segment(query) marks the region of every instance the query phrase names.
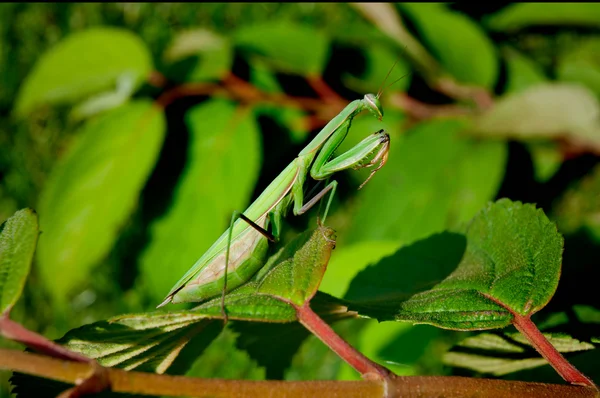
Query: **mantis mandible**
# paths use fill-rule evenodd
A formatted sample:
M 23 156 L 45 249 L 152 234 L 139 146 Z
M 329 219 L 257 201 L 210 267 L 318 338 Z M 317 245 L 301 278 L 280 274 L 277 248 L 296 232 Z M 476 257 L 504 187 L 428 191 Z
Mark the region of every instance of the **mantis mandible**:
M 304 204 L 304 186 L 308 175 L 315 180 L 327 180 L 335 173 L 349 168 L 358 169 L 371 167 L 380 162 L 359 189 L 386 163 L 389 148 L 390 136 L 382 129 L 368 136 L 348 151 L 332 159 L 333 153 L 346 137 L 354 117 L 366 109 L 381 121 L 383 112 L 378 95 L 366 94 L 363 99 L 352 101 L 319 132 L 316 136 L 243 213 L 235 212 L 232 216 L 230 226 L 182 278 L 178 281 L 158 308 L 170 303 L 200 302 L 222 294 L 222 307 L 225 320 L 224 299 L 227 292 L 247 282 L 265 263 L 268 250 L 268 241 L 276 241 L 280 234 L 282 217 L 286 215 L 293 203 L 293 215 L 300 215 L 306 212 L 329 192 L 330 192 L 323 218 L 324 222 L 337 186 L 337 181 L 331 181 L 318 193 Z

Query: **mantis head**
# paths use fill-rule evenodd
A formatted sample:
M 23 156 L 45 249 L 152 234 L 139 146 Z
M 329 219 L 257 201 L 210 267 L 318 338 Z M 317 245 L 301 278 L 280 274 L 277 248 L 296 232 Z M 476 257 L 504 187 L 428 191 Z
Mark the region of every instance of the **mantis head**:
M 368 110 L 376 117 L 380 120 L 383 118 L 383 109 L 380 102 L 378 94 L 376 97 L 374 94 L 366 94 L 364 97 L 363 101 L 364 101 Z

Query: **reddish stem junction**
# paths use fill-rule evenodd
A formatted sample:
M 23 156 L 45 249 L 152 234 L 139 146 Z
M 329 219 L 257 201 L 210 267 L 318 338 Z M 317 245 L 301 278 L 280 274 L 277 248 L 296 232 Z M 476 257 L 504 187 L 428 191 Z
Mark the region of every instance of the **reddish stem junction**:
M 593 381 L 584 375 L 569 362 L 565 358 L 547 339 L 537 327 L 530 319 L 531 314 L 527 315 L 523 315 L 519 314 L 502 302 L 489 294 L 484 294 L 484 296 L 509 311 L 513 317 L 512 323 L 527 339 L 538 352 L 542 355 L 564 380 L 572 384 L 592 387 L 597 389 Z
M 355 349 L 343 339 L 322 319 L 317 314 L 313 312 L 308 303 L 306 303 L 302 306 L 296 307 L 297 316 L 300 323 L 321 340 L 337 354 L 341 358 L 361 374 L 364 379 L 375 379 L 384 380 L 390 377 L 391 373 L 388 369 L 372 361 Z

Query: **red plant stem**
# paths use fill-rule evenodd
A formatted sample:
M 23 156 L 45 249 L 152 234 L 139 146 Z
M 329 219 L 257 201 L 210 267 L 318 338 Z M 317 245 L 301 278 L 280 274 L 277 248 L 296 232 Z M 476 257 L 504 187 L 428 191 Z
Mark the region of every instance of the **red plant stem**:
M 93 360 L 75 352 L 71 351 L 41 335 L 27 329 L 20 324 L 11 320 L 6 316 L 0 316 L 0 334 L 6 338 L 23 344 L 35 350 L 57 358 L 66 359 L 79 362 L 92 362 Z
M 315 92 L 325 101 L 332 102 L 330 103 L 346 104 L 347 101 L 339 95 L 325 82 L 321 76 L 307 76 L 306 79 L 308 83 Z
M 390 377 L 391 373 L 388 369 L 372 361 L 356 350 L 348 343 L 344 340 L 324 321 L 314 312 L 307 303 L 300 307 L 296 307 L 297 316 L 300 323 L 321 340 L 341 358 L 361 374 L 364 379 L 385 379 Z
M 585 386 L 596 387 L 594 383 L 571 364 L 564 357 L 546 338 L 528 316 L 514 314 L 512 323 L 528 340 L 533 346 L 565 380 L 573 384 L 581 385 Z

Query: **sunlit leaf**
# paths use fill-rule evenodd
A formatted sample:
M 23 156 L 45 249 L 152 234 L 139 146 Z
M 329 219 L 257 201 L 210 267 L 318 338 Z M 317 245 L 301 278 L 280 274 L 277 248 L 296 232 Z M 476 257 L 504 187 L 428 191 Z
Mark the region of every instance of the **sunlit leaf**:
M 476 84 L 488 88 L 492 88 L 496 81 L 498 70 L 497 54 L 492 42 L 478 24 L 471 20 L 466 16 L 447 9 L 439 4 L 423 3 L 400 3 L 401 10 L 407 13 L 426 43 L 445 69 L 453 76 L 462 82 Z
M 430 278 L 455 262 L 459 266 L 445 279 L 430 289 L 407 297 L 407 290 L 417 288 L 413 286 L 403 288 L 405 282 L 378 270 L 376 266 L 368 268 L 353 281 L 357 288 L 348 291 L 347 298 L 358 304 L 350 307 L 363 315 L 373 316 L 379 319 L 391 319 L 430 324 L 444 328 L 460 330 L 488 329 L 507 326 L 511 321 L 512 313 L 529 316 L 544 307 L 555 292 L 560 274 L 563 240 L 556 227 L 540 210 L 530 205 L 503 199 L 490 204 L 476 215 L 466 229 L 466 248 L 463 255 L 456 234 L 440 235 L 436 244 L 426 240 L 413 244 L 425 247 L 415 252 L 413 258 L 408 257 L 401 266 L 408 269 L 419 268 L 426 274 L 428 266 L 433 274 L 427 274 Z M 451 256 L 441 256 L 438 248 L 445 248 L 455 254 Z M 393 281 L 397 281 L 398 288 L 394 289 Z
M 9 312 L 20 296 L 28 276 L 37 242 L 38 236 L 38 221 L 37 214 L 31 209 L 23 209 L 18 211 L 6 221 L 0 225 L 0 316 Z
M 313 27 L 288 21 L 270 21 L 269 23 L 259 24 L 243 27 L 237 30 L 234 35 L 235 44 L 251 55 L 260 58 L 281 72 L 313 76 L 319 76 L 325 67 L 329 53 L 329 41 L 325 35 Z
M 178 34 L 170 45 L 165 51 L 164 56 L 165 61 L 170 64 L 170 69 L 168 74 L 179 80 L 192 81 L 204 81 L 214 79 L 220 79 L 226 76 L 230 71 L 233 61 L 233 50 L 228 40 L 213 32 L 203 29 L 195 29 L 182 32 Z M 186 69 L 182 75 L 182 69 Z
M 151 241 L 141 256 L 141 278 L 146 290 L 158 305 L 177 281 L 226 229 L 234 210 L 243 211 L 248 204 L 258 175 L 261 155 L 259 128 L 252 112 L 237 107 L 234 103 L 223 100 L 211 100 L 189 110 L 186 119 L 190 134 L 187 162 L 174 193 L 172 205 L 168 211 L 151 225 Z
M 488 136 L 503 137 L 517 139 L 529 139 L 567 137 L 577 143 L 600 147 L 600 124 L 597 119 L 600 114 L 600 106 L 597 98 L 587 89 L 581 85 L 564 83 L 547 83 L 533 86 L 520 92 L 506 96 L 496 102 L 494 106 L 479 117 L 473 127 L 474 132 Z
M 43 54 L 20 88 L 15 107 L 17 114 L 24 115 L 39 105 L 46 104 L 72 103 L 94 94 L 114 88 L 118 80 L 126 78 L 132 81 L 132 91 L 141 85 L 153 68 L 150 52 L 142 41 L 132 33 L 123 29 L 108 27 L 98 27 L 72 34 Z
M 570 3 L 520 3 L 510 4 L 494 14 L 485 19 L 485 24 L 493 30 L 502 31 L 514 31 L 528 26 L 545 25 L 568 25 L 597 27 L 600 16 L 600 5 L 595 3 Z
M 464 127 L 463 123 L 453 120 L 422 122 L 401 136 L 392 138 L 388 162 L 360 192 L 358 210 L 352 218 L 348 239 L 352 241 L 369 240 L 395 241 L 408 243 L 469 220 L 488 201 L 494 197 L 503 176 L 507 153 L 506 146 L 503 142 L 474 140 L 461 134 Z
M 93 266 L 110 251 L 119 230 L 136 205 L 139 194 L 157 159 L 165 130 L 165 120 L 161 110 L 148 101 L 137 101 L 116 109 L 85 125 L 78 135 L 77 141 L 52 172 L 39 203 L 40 224 L 42 233 L 39 240 L 38 261 L 42 281 L 54 299 L 61 301 L 69 297 L 76 288 L 88 280 Z
M 556 72 L 558 79 L 563 81 L 580 83 L 590 89 L 598 96 L 600 96 L 600 56 L 598 55 L 600 51 L 600 39 L 593 37 L 581 41 L 581 43 L 570 51 L 563 54 L 559 58 Z
M 298 306 L 303 305 L 306 301 L 310 300 L 317 290 L 327 266 L 332 251 L 335 245 L 335 235 L 332 229 L 321 227 L 313 231 L 308 231 L 290 243 L 285 248 L 269 267 L 273 267 L 260 283 L 257 290 L 258 294 L 267 294 Z

